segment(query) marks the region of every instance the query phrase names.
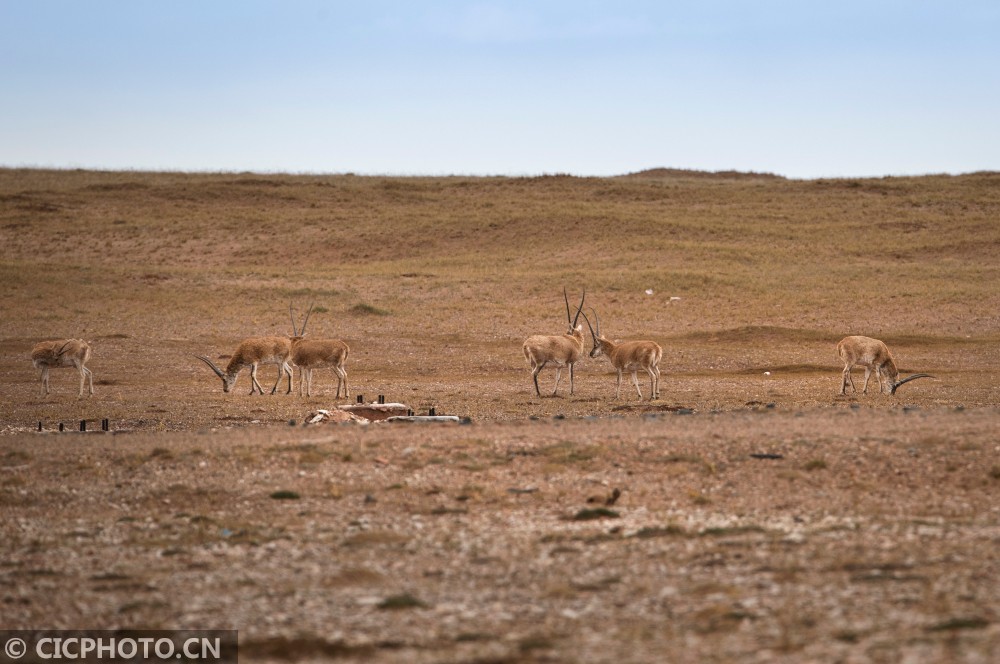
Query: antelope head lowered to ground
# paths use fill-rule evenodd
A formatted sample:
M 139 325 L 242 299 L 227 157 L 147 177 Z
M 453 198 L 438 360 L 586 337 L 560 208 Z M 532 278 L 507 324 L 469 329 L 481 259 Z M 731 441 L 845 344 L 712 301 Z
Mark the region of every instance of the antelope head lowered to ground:
M 557 372 L 553 396 L 557 393 L 562 367 L 568 365 L 570 374 L 571 396 L 574 390 L 574 365 L 582 355 L 584 343 L 583 328 L 578 322 L 585 299 L 585 289 L 575 317 L 571 318 L 568 297 L 564 288 L 564 299 L 566 303 L 568 330 L 565 334 L 552 336 L 534 335 L 526 339 L 522 347 L 524 355 L 531 367 L 532 375 L 537 394 L 541 396 L 537 376 L 544 366 L 550 362 L 556 366 Z
M 598 313 L 592 309 L 597 327 L 596 332 L 584 314 L 593 338 L 593 347 L 589 356 L 595 358 L 601 355 L 607 356 L 617 372 L 617 378 L 615 399 L 619 398 L 622 375 L 625 371 L 631 372 L 632 379 L 641 400 L 642 396 L 636 372 L 641 369 L 647 372 L 651 381 L 650 401 L 659 396 L 658 382 L 660 374 L 658 364 L 662 356 L 662 349 L 657 343 L 650 341 L 629 341 L 616 343 L 601 335 Z
M 80 376 L 79 396 L 83 396 L 85 383 L 89 378 L 89 394 L 94 395 L 92 371 L 84 366 L 91 357 L 91 349 L 86 341 L 79 339 L 61 339 L 41 342 L 34 346 L 31 355 L 33 366 L 40 371 L 41 389 L 42 396 L 49 394 L 49 368 L 70 367 L 76 368 Z
M 225 370 L 219 369 L 208 357 L 201 355 L 195 357 L 205 362 L 222 380 L 224 392 L 229 393 L 242 370 L 249 366 L 252 384 L 250 394 L 265 393 L 257 379 L 257 367 L 262 364 L 278 364 L 278 376 L 270 394 L 275 393 L 283 375 L 288 375 L 288 393 L 292 392 L 292 371 L 289 365 L 292 343 L 288 337 L 254 337 L 243 340 L 232 355 Z
M 311 396 L 312 373 L 314 369 L 330 367 L 337 373 L 338 381 L 336 398 L 340 397 L 342 384 L 345 397 L 349 397 L 346 368 L 344 366 L 349 353 L 349 347 L 345 342 L 335 339 L 306 339 L 305 334 L 307 323 L 313 307 L 307 311 L 301 330 L 296 328 L 290 304 L 290 312 L 294 335 L 291 339 L 292 346 L 291 363 L 300 368 L 299 383 L 299 395 L 302 395 L 303 384 L 306 384 L 306 395 Z
M 863 393 L 867 393 L 869 379 L 874 370 L 881 392 L 893 395 L 901 385 L 918 378 L 934 377 L 925 373 L 914 374 L 900 380 L 899 373 L 894 360 L 886 344 L 879 340 L 863 336 L 847 336 L 837 344 L 837 352 L 845 366 L 843 370 L 841 394 L 846 394 L 847 385 L 850 384 L 852 391 L 857 392 L 851 376 L 851 370 L 856 364 L 865 367 L 865 377 Z M 882 380 L 884 376 L 886 380 L 884 385 Z

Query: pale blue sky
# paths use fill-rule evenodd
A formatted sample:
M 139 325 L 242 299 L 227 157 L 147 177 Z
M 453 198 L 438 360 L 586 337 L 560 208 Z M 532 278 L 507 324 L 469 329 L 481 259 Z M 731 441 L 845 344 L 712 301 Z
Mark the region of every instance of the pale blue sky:
M 866 176 L 1000 170 L 1000 1 L 902 0 L 481 1 L 309 0 L 0 0 L 0 165 L 85 168 L 388 174 L 542 174 L 612 175 L 654 167 L 767 171 L 793 177 Z

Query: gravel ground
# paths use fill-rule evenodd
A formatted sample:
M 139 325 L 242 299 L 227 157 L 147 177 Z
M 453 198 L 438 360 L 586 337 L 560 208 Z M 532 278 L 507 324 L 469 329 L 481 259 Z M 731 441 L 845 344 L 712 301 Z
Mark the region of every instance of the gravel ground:
M 788 409 L 763 407 L 742 412 L 550 418 L 462 425 L 418 424 L 268 426 L 171 432 L 16 434 L 0 438 L 0 604 L 5 628 L 238 628 L 242 657 L 249 661 L 326 660 L 377 662 L 756 662 L 995 662 L 1000 656 L 1000 471 L 999 412 L 996 408 Z

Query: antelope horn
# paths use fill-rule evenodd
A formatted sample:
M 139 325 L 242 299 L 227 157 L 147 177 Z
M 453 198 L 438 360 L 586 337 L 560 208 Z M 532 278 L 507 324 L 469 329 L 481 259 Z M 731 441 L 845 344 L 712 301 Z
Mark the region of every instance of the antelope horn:
M 902 385 L 910 381 L 920 378 L 936 378 L 930 374 L 922 373 L 918 373 L 909 376 L 893 384 L 892 389 L 892 394 Z
M 582 314 L 589 328 L 595 345 L 597 344 L 597 336 L 594 331 L 594 329 L 585 313 Z M 596 316 L 596 312 L 595 313 Z
M 564 288 L 564 298 L 566 306 L 567 322 L 572 325 L 571 321 L 570 306 L 569 308 L 568 297 L 565 287 Z
M 306 328 L 310 315 L 314 308 L 315 304 L 313 302 L 308 310 L 304 320 L 303 325 L 299 334 L 301 336 L 305 336 Z
M 205 362 L 220 378 L 224 378 L 224 374 L 208 357 L 204 356 L 200 356 L 196 355 L 197 358 Z
M 579 307 L 576 315 L 573 321 L 571 326 L 575 329 L 583 307 L 586 293 L 584 288 L 583 292 L 583 296 Z M 565 296 L 565 290 L 564 293 Z
M 293 336 L 300 336 L 296 326 L 293 313 L 292 303 L 290 301 L 289 306 L 289 311 L 290 319 L 293 329 Z
M 595 316 L 595 320 L 597 325 L 597 336 L 600 336 L 600 330 L 599 317 L 596 311 L 592 306 L 591 309 L 592 311 Z

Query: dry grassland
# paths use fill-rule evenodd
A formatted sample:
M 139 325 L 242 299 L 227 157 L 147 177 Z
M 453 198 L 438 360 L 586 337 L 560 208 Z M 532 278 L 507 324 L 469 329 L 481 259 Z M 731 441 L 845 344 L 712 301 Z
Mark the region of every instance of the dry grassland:
M 615 178 L 423 178 L 53 171 L 0 169 L 0 542 L 0 611 L 5 627 L 238 627 L 246 659 L 463 662 L 580 661 L 988 662 L 1000 659 L 1000 411 L 1000 174 L 796 182 L 764 175 L 653 171 Z M 244 336 L 289 334 L 288 304 L 315 305 L 309 336 L 342 338 L 352 347 L 347 366 L 352 392 L 473 418 L 468 426 L 288 426 L 333 403 L 333 371 L 318 370 L 312 396 L 250 396 L 247 371 L 228 395 L 195 353 L 224 362 Z M 664 349 L 659 401 L 641 403 L 629 387 L 614 401 L 614 375 L 606 359 L 580 361 L 573 397 L 565 374 L 559 396 L 536 398 L 520 345 L 525 336 L 565 331 L 564 286 L 572 301 L 584 287 L 609 337 L 655 339 Z M 897 395 L 841 395 L 835 342 L 850 333 L 886 340 L 903 371 L 936 375 L 902 387 Z M 79 400 L 74 372 L 54 369 L 50 396 L 42 396 L 28 356 L 35 341 L 80 336 L 93 346 L 96 396 Z M 117 435 L 35 433 L 86 419 L 92 430 L 106 417 Z M 276 369 L 261 368 L 261 383 L 273 384 Z M 540 384 L 551 389 L 554 373 L 546 368 Z

